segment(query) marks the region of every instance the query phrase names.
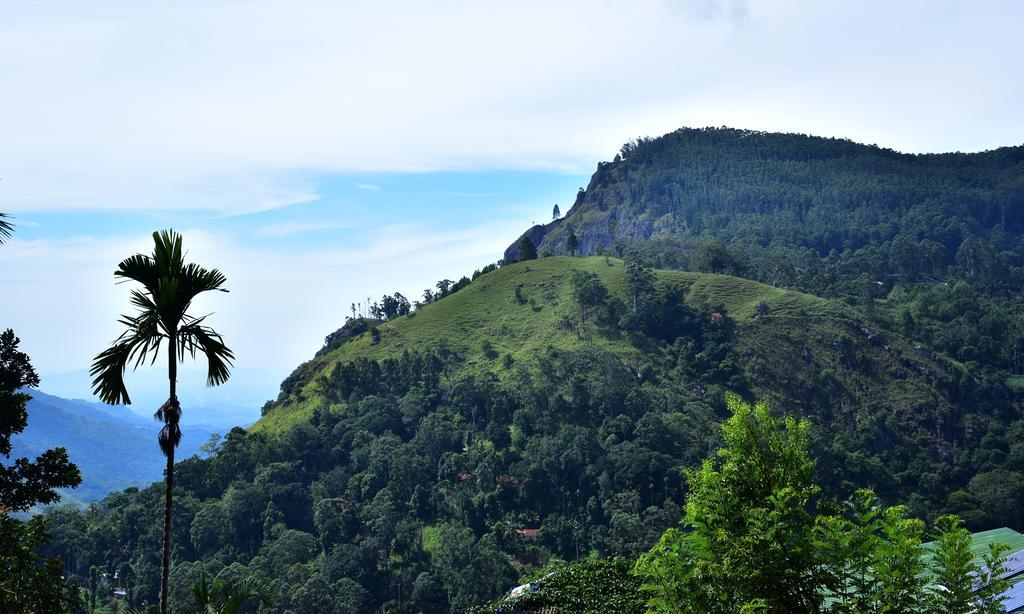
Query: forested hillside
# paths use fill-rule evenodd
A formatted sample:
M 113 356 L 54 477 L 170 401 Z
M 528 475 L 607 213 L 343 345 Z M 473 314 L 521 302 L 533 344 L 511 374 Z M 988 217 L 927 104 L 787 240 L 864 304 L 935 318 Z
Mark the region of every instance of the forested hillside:
M 820 481 L 829 494 L 846 495 L 856 486 L 873 485 L 885 501 L 909 502 L 914 513 L 928 517 L 954 507 L 978 526 L 1019 525 L 1021 423 L 1012 389 L 973 374 L 970 368 L 924 346 L 911 335 L 879 328 L 854 306 L 731 276 L 645 268 L 638 259 L 552 257 L 507 265 L 483 274 L 444 297 L 386 321 L 356 319 L 327 338 L 324 350 L 285 380 L 281 396 L 252 430 L 234 429 L 211 459 L 181 461 L 176 472 L 171 604 L 183 604 L 202 564 L 213 578 L 260 576 L 275 581 L 276 611 L 458 611 L 495 597 L 553 560 L 643 552 L 680 518 L 684 467 L 692 466 L 717 446 L 727 392 L 772 400 L 780 408 L 810 418 Z M 134 604 L 154 601 L 159 582 L 159 487 L 111 496 L 92 511 L 54 510 L 54 552 L 64 557 L 70 573 L 85 579 L 92 565 L 120 574 Z
M 906 504 L 909 514 L 930 522 L 943 513 L 958 513 L 972 529 L 1024 526 L 1024 421 L 1021 410 L 1024 309 L 1018 298 L 1024 276 L 1024 147 L 984 153 L 910 156 L 840 140 L 720 129 L 686 130 L 626 145 L 614 162 L 602 163 L 565 218 L 527 232 L 507 253 L 505 262 L 453 283 L 445 280 L 414 303 L 397 293 L 346 320 L 315 356 L 295 369 L 254 428 L 233 430 L 208 459 L 186 459 L 176 466 L 170 606 L 181 609 L 203 568 L 211 579 L 263 578 L 272 582 L 276 612 L 461 612 L 539 574 L 554 561 L 641 554 L 680 519 L 686 487 L 682 473 L 718 447 L 729 393 L 806 420 L 816 482 L 826 498 L 848 498 L 857 487 L 872 487 L 885 505 Z M 93 567 L 117 577 L 133 606 L 154 602 L 159 587 L 161 487 L 112 495 L 89 510 L 53 509 L 53 551 L 65 560 L 68 573 L 84 584 Z

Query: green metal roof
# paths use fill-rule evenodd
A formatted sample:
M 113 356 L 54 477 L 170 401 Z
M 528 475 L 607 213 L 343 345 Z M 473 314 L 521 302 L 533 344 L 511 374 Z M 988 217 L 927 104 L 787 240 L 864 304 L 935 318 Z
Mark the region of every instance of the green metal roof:
M 1005 543 L 1010 547 L 1010 554 L 1024 549 L 1024 534 L 1005 527 L 972 534 L 972 541 L 971 550 L 976 562 L 980 562 L 981 557 L 988 552 L 990 544 Z M 931 561 L 931 552 L 935 547 L 935 542 L 929 542 L 924 544 L 926 561 Z

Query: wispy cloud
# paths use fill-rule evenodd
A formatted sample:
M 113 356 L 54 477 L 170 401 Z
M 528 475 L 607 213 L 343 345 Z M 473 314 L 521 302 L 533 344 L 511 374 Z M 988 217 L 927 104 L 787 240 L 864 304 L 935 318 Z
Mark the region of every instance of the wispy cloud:
M 374 191 L 378 191 L 382 189 L 380 186 L 374 184 L 366 183 L 358 183 L 352 186 L 359 190 Z
M 338 222 L 284 222 L 265 226 L 258 229 L 257 234 L 264 237 L 273 238 L 281 238 L 290 237 L 301 233 L 335 230 L 350 228 L 352 225 Z

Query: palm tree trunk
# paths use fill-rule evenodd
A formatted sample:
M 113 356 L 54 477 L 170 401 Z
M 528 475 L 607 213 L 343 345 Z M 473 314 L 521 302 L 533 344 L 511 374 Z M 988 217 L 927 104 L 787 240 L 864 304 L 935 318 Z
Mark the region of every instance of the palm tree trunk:
M 174 446 L 170 446 L 166 456 L 167 460 L 165 482 L 164 522 L 162 545 L 162 569 L 160 599 L 160 614 L 167 614 L 167 607 L 169 583 L 170 557 L 170 541 L 172 517 L 172 500 L 174 457 Z M 176 401 L 176 372 L 177 364 L 176 331 L 172 331 L 168 344 L 169 364 L 168 370 L 169 376 L 169 400 L 173 405 Z
M 160 600 L 161 614 L 167 614 L 167 606 L 170 559 L 170 539 L 172 512 L 172 499 L 173 477 L 174 454 L 173 449 L 167 457 L 165 487 L 164 521 L 162 545 L 162 570 Z

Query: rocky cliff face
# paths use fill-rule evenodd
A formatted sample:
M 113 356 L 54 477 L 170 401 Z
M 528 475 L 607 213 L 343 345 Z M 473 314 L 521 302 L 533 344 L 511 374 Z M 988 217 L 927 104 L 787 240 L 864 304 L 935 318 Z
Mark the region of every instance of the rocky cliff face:
M 557 227 L 562 220 L 561 219 L 542 225 L 538 224 L 533 226 L 524 233 L 511 245 L 505 250 L 503 260 L 507 263 L 518 261 L 520 251 L 519 247 L 523 237 L 527 237 L 532 241 L 535 246 L 540 246 L 549 232 Z M 540 253 L 540 248 L 537 252 Z
M 518 244 L 527 235 L 537 247 L 539 254 L 568 255 L 566 243 L 571 229 L 578 239 L 577 255 L 592 255 L 602 248 L 610 252 L 617 241 L 627 244 L 659 237 L 686 234 L 687 227 L 676 223 L 672 212 L 679 207 L 670 193 L 652 193 L 647 190 L 651 171 L 660 172 L 657 167 L 667 162 L 662 159 L 655 161 L 646 159 L 651 143 L 660 144 L 667 139 L 690 131 L 682 130 L 653 141 L 647 140 L 631 148 L 628 144 L 623 150 L 632 154 L 640 150 L 643 155 L 626 159 L 617 154 L 612 162 L 600 162 L 586 189 L 580 189 L 573 205 L 564 217 L 547 224 L 534 226 L 514 241 L 505 251 L 505 262 L 517 260 L 519 253 Z M 672 143 L 673 148 L 685 147 L 684 143 Z M 670 164 L 675 165 L 676 160 L 670 160 Z M 641 144 L 645 149 L 637 149 Z
M 650 211 L 645 207 L 629 207 L 625 204 L 632 199 L 624 183 L 626 171 L 617 155 L 615 163 L 604 162 L 600 163 L 587 188 L 580 191 L 574 204 L 564 217 L 546 224 L 533 226 L 514 241 L 505 251 L 505 262 L 517 261 L 519 254 L 519 244 L 523 237 L 529 237 L 542 255 L 567 255 L 569 251 L 566 244 L 571 229 L 578 239 L 577 255 L 591 255 L 599 251 L 599 247 L 611 252 L 616 241 L 627 243 L 651 239 L 662 225 L 658 223 L 658 210 Z

